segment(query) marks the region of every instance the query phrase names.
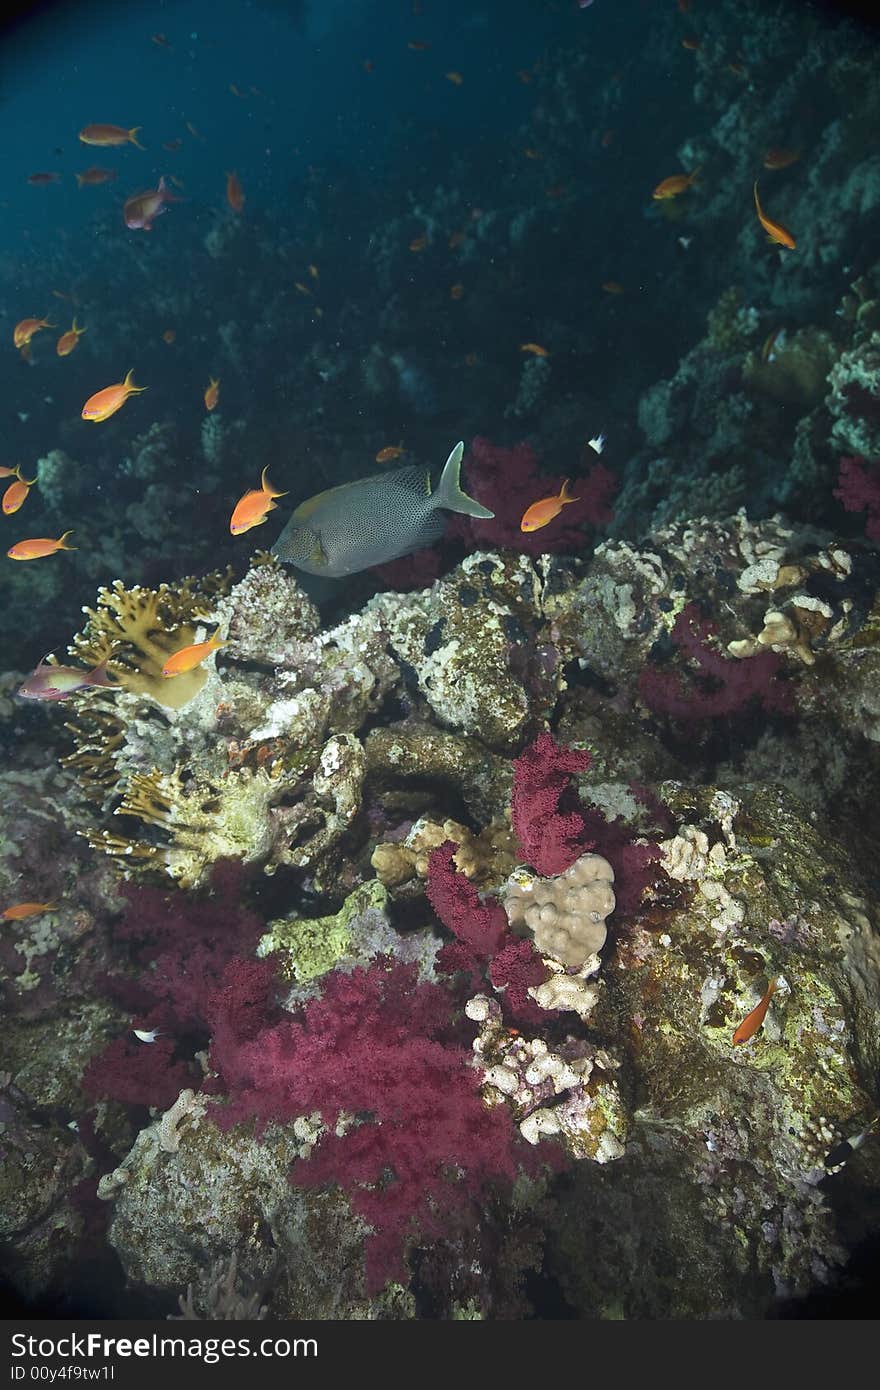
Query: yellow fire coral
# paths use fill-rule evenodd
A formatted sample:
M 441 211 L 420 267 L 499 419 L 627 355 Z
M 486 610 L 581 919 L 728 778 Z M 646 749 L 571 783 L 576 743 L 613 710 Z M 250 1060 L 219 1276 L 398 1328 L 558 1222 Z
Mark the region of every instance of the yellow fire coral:
M 162 668 L 170 655 L 197 640 L 198 623 L 209 616 L 217 593 L 228 587 L 230 574 L 214 574 L 202 580 L 185 579 L 174 585 L 161 584 L 157 590 L 136 586 L 127 590 L 119 579 L 98 592 L 97 607 L 83 609 L 89 618 L 84 631 L 76 635 L 68 650 L 83 663 L 93 665 L 110 656 L 110 673 L 123 688 L 134 693 L 146 693 L 167 708 L 180 709 L 196 696 L 208 679 L 208 670 L 202 665 L 170 681 L 162 676 Z

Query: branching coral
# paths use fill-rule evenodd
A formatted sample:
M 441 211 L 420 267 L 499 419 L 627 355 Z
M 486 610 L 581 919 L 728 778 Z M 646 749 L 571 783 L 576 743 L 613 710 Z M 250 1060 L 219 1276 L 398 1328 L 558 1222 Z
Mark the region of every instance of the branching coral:
M 170 680 L 162 676 L 162 668 L 170 655 L 197 640 L 199 620 L 209 618 L 217 593 L 228 585 L 229 575 L 216 574 L 199 581 L 187 579 L 176 585 L 161 585 L 156 591 L 138 586 L 127 590 L 119 579 L 110 587 L 99 590 L 96 609 L 85 608 L 88 620 L 85 630 L 75 636 L 68 650 L 83 663 L 93 665 L 110 656 L 110 673 L 125 690 L 148 694 L 160 703 L 176 710 L 189 702 L 203 687 L 209 676 L 204 664 Z

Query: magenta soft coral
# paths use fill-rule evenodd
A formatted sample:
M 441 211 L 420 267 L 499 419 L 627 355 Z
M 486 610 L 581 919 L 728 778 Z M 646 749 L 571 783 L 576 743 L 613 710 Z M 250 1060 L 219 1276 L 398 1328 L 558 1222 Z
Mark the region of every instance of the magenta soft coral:
M 589 751 L 569 748 L 559 745 L 550 733 L 542 733 L 515 761 L 512 802 L 512 824 L 526 861 L 542 876 L 556 875 L 567 869 L 579 855 L 595 847 L 588 839 L 584 812 L 571 785 L 572 774 L 589 770 L 591 759 Z
M 838 485 L 834 493 L 848 512 L 867 511 L 865 534 L 871 541 L 880 541 L 880 462 L 869 463 L 857 457 L 845 457 L 840 459 Z
M 788 687 L 778 677 L 783 658 L 769 650 L 743 659 L 727 658 L 713 645 L 716 628 L 710 620 L 702 617 L 696 603 L 689 603 L 681 611 L 671 632 L 672 642 L 689 664 L 681 670 L 665 670 L 651 662 L 644 667 L 639 678 L 639 695 L 652 712 L 688 722 L 706 720 L 739 714 L 757 699 L 767 713 L 792 713 L 793 703 Z
M 417 982 L 417 967 L 380 957 L 369 968 L 328 975 L 321 995 L 301 1010 L 250 1036 L 238 1036 L 236 1026 L 222 1018 L 231 996 L 217 992 L 211 1060 L 230 1098 L 216 1117 L 225 1126 L 253 1117 L 261 1125 L 318 1112 L 327 1130 L 312 1156 L 294 1166 L 292 1181 L 310 1187 L 336 1181 L 349 1194 L 353 1209 L 373 1227 L 366 1246 L 368 1288 L 374 1294 L 390 1279 L 406 1282 L 405 1253 L 408 1240 L 449 1234 L 451 1221 L 473 1224 L 479 1219 L 479 1200 L 488 1184 L 512 1184 L 521 1163 L 534 1169 L 543 1157 L 522 1142 L 505 1107 L 487 1108 L 468 1051 L 456 1041 L 449 994 L 439 985 Z M 254 982 L 240 980 L 241 962 L 226 971 L 234 1000 Z M 343 1136 L 332 1133 L 342 1114 L 359 1117 Z

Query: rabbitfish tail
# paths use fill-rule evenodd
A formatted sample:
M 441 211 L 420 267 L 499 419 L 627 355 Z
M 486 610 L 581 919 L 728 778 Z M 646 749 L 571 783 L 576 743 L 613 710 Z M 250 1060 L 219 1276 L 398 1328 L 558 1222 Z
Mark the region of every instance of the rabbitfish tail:
M 433 499 L 437 507 L 478 518 L 490 519 L 494 518 L 494 512 L 483 506 L 463 491 L 460 484 L 460 469 L 465 445 L 460 441 L 452 450 L 446 462 Z

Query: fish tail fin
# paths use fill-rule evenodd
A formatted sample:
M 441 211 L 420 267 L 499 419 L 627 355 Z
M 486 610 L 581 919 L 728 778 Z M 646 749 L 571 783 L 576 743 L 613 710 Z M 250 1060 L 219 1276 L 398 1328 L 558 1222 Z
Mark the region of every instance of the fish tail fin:
M 266 465 L 262 471 L 261 478 L 261 488 L 263 492 L 267 494 L 272 498 L 281 497 L 287 495 L 287 492 L 278 491 L 274 489 L 267 475 L 269 465 Z
M 560 502 L 565 503 L 577 502 L 579 499 L 571 495 L 569 490 L 570 484 L 570 479 L 566 478 L 563 482 L 560 492 L 559 497 Z
M 688 184 L 691 185 L 696 182 L 703 166 L 699 165 L 693 170 L 688 177 Z
M 758 181 L 755 179 L 753 188 L 755 205 L 759 218 L 762 216 L 758 193 Z
M 459 442 L 450 453 L 443 469 L 433 500 L 437 507 L 477 518 L 492 519 L 495 514 L 464 492 L 460 484 L 460 470 L 464 449 L 464 442 Z
M 58 548 L 65 550 L 76 550 L 77 548 L 65 544 L 67 537 L 73 533 L 73 529 L 64 532 L 58 542 Z
M 128 140 L 138 148 L 142 150 L 146 148 L 135 138 L 137 134 L 143 127 L 138 126 L 128 130 Z
M 139 387 L 134 384 L 132 379 L 134 369 L 130 369 L 126 374 L 123 384 L 130 392 L 140 392 L 145 391 L 148 387 Z
M 110 658 L 108 653 L 85 678 L 85 683 L 91 686 L 109 688 L 116 688 L 117 682 L 109 680 L 107 668 Z

